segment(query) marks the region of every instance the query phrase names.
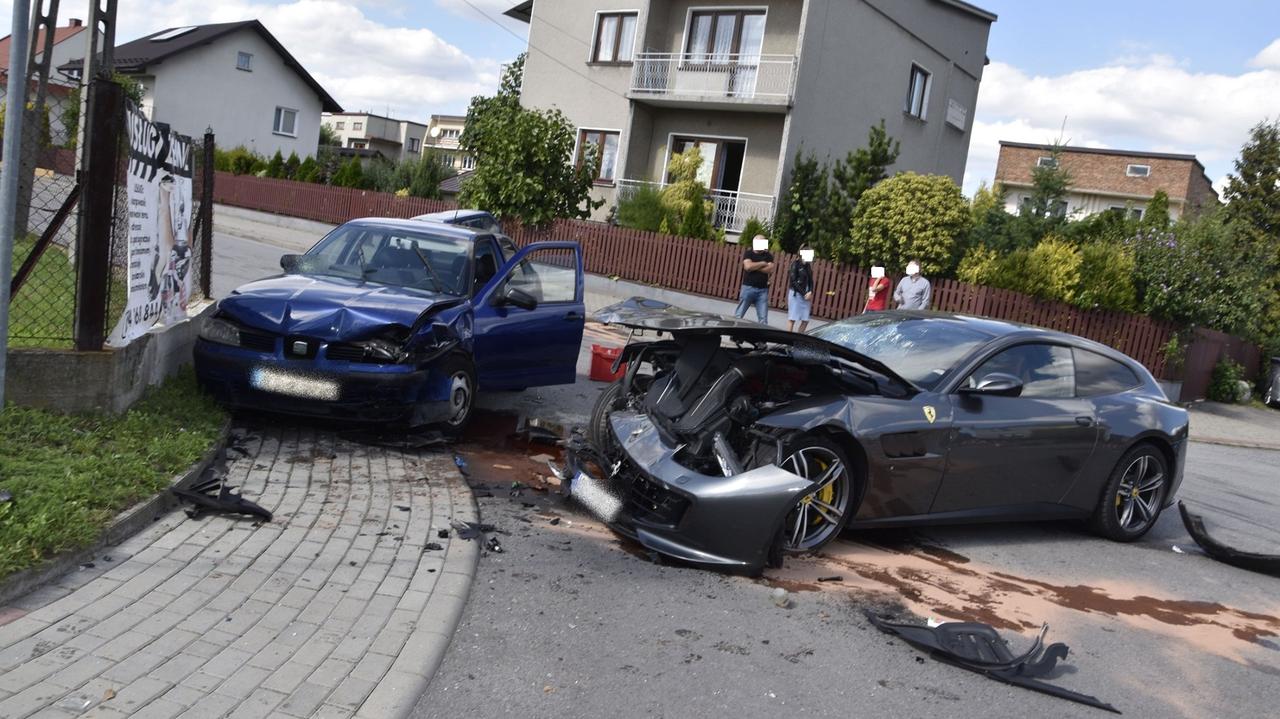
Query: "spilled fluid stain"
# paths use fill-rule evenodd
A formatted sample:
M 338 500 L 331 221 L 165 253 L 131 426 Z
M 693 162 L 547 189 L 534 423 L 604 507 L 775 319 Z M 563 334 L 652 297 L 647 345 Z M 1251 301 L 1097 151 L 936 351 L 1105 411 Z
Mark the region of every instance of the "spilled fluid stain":
M 913 541 L 878 544 L 841 541 L 828 546 L 822 555 L 788 559 L 784 569 L 768 571 L 763 583 L 798 592 L 880 593 L 894 596 L 915 614 L 947 620 L 984 622 L 1002 630 L 1025 631 L 1083 614 L 1104 616 L 1185 642 L 1196 649 L 1256 668 L 1275 656 L 1273 637 L 1280 636 L 1280 606 L 1268 612 L 1244 611 L 1217 602 L 1161 597 L 1148 586 L 1130 586 L 1115 582 L 1066 585 L 1015 575 L 992 566 L 986 566 L 945 548 Z M 819 576 L 843 575 L 841 583 L 818 583 Z
M 563 448 L 551 443 L 532 439 L 527 433 L 518 432 L 522 419 L 516 414 L 477 410 L 466 430 L 453 449 L 467 461 L 468 483 L 475 487 L 509 490 L 516 481 L 539 492 L 555 488 L 556 484 L 553 477 L 549 482 L 550 470 L 545 461 L 549 459 L 559 464 L 563 462 Z

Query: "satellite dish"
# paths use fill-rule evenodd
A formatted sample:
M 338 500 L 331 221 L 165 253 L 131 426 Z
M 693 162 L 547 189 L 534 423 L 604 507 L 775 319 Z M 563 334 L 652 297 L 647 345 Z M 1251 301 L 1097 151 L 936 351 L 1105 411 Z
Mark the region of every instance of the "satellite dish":
M 441 133 L 441 128 L 437 125 L 429 128 L 428 133 L 432 138 L 438 138 Z

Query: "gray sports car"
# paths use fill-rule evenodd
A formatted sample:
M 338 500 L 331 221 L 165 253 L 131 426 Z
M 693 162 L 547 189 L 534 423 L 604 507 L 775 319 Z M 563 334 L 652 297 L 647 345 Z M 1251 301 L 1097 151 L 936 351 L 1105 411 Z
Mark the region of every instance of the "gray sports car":
M 1088 519 L 1103 537 L 1132 542 L 1146 533 L 1173 499 L 1182 478 L 1189 415 L 1165 397 L 1146 368 L 1114 349 L 1073 335 L 1001 321 L 950 314 L 908 311 L 873 312 L 824 326 L 803 335 L 636 298 L 605 309 L 596 319 L 633 329 L 619 362 L 626 374 L 602 393 L 588 429 L 589 441 L 571 453 L 565 475 L 572 494 L 619 531 L 658 553 L 695 563 L 750 573 L 780 563 L 784 552 L 815 551 L 845 529 L 1012 520 Z

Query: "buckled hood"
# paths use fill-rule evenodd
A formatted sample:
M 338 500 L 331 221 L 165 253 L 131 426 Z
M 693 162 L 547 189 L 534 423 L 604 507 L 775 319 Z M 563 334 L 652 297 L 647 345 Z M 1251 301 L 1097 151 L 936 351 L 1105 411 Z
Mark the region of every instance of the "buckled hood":
M 263 279 L 244 285 L 219 302 L 219 312 L 249 327 L 283 335 L 302 335 L 328 341 L 361 339 L 384 332 L 389 328 L 410 329 L 425 314 L 458 304 L 464 300 L 458 296 L 336 277 L 290 274 Z

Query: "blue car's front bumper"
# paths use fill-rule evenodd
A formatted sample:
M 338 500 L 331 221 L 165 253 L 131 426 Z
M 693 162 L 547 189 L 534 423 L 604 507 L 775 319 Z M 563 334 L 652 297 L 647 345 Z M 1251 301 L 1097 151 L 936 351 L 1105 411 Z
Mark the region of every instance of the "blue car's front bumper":
M 364 422 L 404 423 L 414 426 L 448 420 L 448 378 L 432 365 L 423 366 L 329 361 L 321 358 L 301 359 L 284 358 L 279 352 L 265 353 L 198 339 L 194 351 L 195 367 L 199 383 L 219 401 L 232 407 L 279 413 Z M 283 386 L 268 390 L 260 379 L 264 371 L 275 377 L 290 378 Z M 308 392 L 308 386 L 319 387 L 317 392 Z

